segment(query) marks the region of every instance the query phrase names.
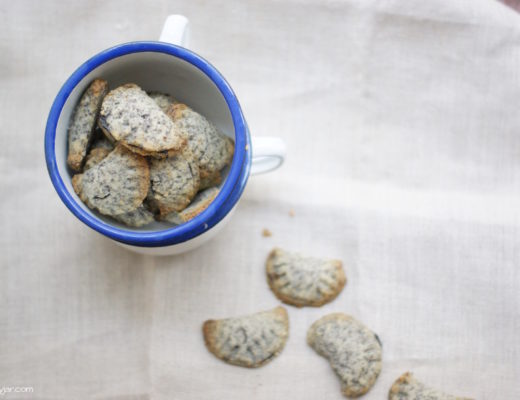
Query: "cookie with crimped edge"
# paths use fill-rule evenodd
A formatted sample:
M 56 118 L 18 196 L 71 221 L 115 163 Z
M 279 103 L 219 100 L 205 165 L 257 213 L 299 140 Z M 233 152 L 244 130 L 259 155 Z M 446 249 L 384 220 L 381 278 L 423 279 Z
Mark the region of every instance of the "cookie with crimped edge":
M 83 171 L 86 171 L 96 165 L 104 159 L 107 155 L 111 153 L 112 150 L 102 147 L 98 147 L 91 149 L 87 156 L 85 160 L 85 165 L 84 163 Z
M 155 221 L 154 214 L 147 209 L 143 203 L 136 209 L 132 211 L 118 215 L 112 217 L 128 226 L 133 227 L 140 227 L 145 226 Z
M 145 158 L 128 150 L 119 144 L 114 150 L 98 163 L 83 173 L 74 175 L 72 179 L 72 184 L 75 191 L 81 199 L 89 208 L 97 210 L 102 214 L 110 216 L 115 216 L 135 210 L 141 205 L 148 192 L 150 176 L 148 163 Z
M 333 300 L 342 290 L 346 282 L 346 277 L 340 260 L 309 257 L 298 253 L 288 252 L 279 248 L 274 248 L 266 260 L 266 272 L 268 284 L 273 292 L 282 302 L 299 307 L 308 306 L 320 306 Z
M 388 399 L 391 400 L 472 400 L 472 399 L 453 396 L 441 392 L 429 387 L 415 379 L 412 373 L 406 372 L 396 380 L 390 389 Z
M 187 141 L 186 137 L 166 115 L 152 98 L 148 96 L 138 85 L 131 83 L 121 86 L 109 92 L 103 100 L 99 117 L 99 126 L 109 138 L 121 143 L 130 150 L 141 155 L 162 158 L 177 154 L 185 147 Z
M 68 130 L 68 152 L 67 163 L 70 168 L 78 173 L 81 169 L 89 147 L 94 135 L 94 129 L 102 101 L 108 90 L 108 83 L 101 79 L 95 79 L 88 87 L 82 95 L 73 113 Z
M 382 348 L 378 336 L 351 316 L 340 313 L 334 313 L 325 316 L 314 323 L 309 329 L 307 335 L 307 342 L 317 353 L 327 359 L 341 382 L 341 391 L 344 396 L 352 398 L 358 397 L 369 391 L 374 384 L 382 368 Z
M 171 95 L 165 93 L 159 92 L 149 92 L 148 94 L 150 98 L 152 98 L 157 104 L 161 109 L 163 112 L 167 112 L 168 108 L 173 104 L 177 102 L 176 101 Z
M 280 306 L 273 309 L 240 317 L 206 321 L 203 325 L 203 335 L 206 346 L 210 352 L 220 359 L 230 364 L 250 368 L 260 367 L 273 359 L 283 350 L 289 334 L 289 324 L 287 311 Z
M 159 208 L 161 216 L 173 212 L 178 212 L 184 210 L 196 195 L 199 189 L 200 178 L 198 164 L 194 161 L 190 152 L 186 149 L 183 153 L 164 159 L 151 159 L 150 164 L 151 196 L 153 203 Z
M 198 215 L 206 209 L 216 197 L 219 192 L 219 188 L 213 187 L 204 190 L 198 193 L 190 204 L 185 209 L 180 212 L 172 212 L 162 217 L 164 220 L 174 224 L 181 224 L 186 222 L 192 219 Z
M 233 156 L 234 148 L 234 142 L 229 138 L 219 131 L 217 127 L 203 116 L 184 104 L 180 103 L 173 103 L 168 109 L 166 113 L 180 130 L 185 134 L 188 140 L 187 146 L 193 154 L 199 166 L 201 178 L 205 178 L 214 174 L 230 164 Z

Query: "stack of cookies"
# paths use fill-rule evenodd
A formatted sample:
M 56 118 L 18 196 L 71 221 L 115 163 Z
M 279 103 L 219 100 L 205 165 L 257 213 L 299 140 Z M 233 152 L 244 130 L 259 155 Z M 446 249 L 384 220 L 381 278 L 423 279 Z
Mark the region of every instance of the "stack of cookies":
M 101 79 L 95 79 L 80 98 L 70 122 L 68 133 L 68 151 L 67 164 L 75 174 L 72 179 L 74 190 L 89 208 L 131 227 L 142 227 L 156 220 L 180 224 L 193 218 L 209 206 L 219 192 L 218 186 L 222 181 L 222 170 L 231 163 L 234 151 L 234 142 L 202 115 L 165 93 L 148 93 L 135 84 L 129 83 L 109 91 L 108 83 Z

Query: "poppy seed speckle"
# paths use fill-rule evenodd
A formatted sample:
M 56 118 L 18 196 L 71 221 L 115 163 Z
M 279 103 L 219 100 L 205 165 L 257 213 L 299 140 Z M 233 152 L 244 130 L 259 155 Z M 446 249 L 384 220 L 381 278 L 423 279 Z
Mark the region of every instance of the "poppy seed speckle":
M 306 306 L 320 306 L 333 300 L 341 291 L 345 285 L 346 278 L 341 261 L 329 259 L 310 257 L 295 253 L 288 252 L 279 248 L 274 248 L 269 255 L 266 264 L 266 272 L 269 285 L 274 294 L 283 302 L 299 307 Z
M 353 317 L 339 313 L 333 313 L 321 318 L 310 327 L 307 334 L 307 342 L 317 353 L 328 360 L 332 368 L 340 380 L 342 393 L 348 397 L 358 397 L 369 391 L 374 384 L 382 368 L 382 348 L 374 333 Z
M 234 365 L 251 368 L 260 367 L 275 358 L 283 349 L 287 340 L 289 332 L 288 312 L 281 306 L 271 310 L 240 317 L 217 320 L 207 320 L 203 326 L 203 334 L 205 343 L 209 351 L 221 360 Z
M 457 397 L 443 393 L 427 386 L 415 379 L 411 373 L 407 372 L 397 379 L 392 386 L 389 393 L 389 400 L 473 400 L 471 399 Z

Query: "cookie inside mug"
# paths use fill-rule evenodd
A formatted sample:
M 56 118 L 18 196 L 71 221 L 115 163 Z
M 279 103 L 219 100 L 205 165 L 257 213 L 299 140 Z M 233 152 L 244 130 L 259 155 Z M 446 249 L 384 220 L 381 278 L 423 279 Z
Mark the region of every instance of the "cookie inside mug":
M 154 222 L 139 228 L 130 227 L 87 207 L 75 193 L 71 183 L 74 171 L 67 167 L 67 152 L 68 128 L 76 105 L 89 85 L 95 78 L 102 77 L 107 81 L 110 88 L 115 88 L 130 82 L 137 85 L 147 92 L 158 92 L 172 95 L 177 100 L 203 115 L 225 135 L 233 139 L 235 129 L 231 113 L 224 97 L 214 82 L 203 72 L 185 60 L 166 54 L 154 52 L 140 52 L 128 54 L 108 60 L 86 75 L 74 88 L 68 97 L 61 112 L 56 129 L 55 148 L 57 165 L 66 187 L 77 199 L 79 205 L 94 216 L 109 224 L 126 230 L 149 231 L 159 231 L 173 227 L 170 222 Z M 219 186 L 223 185 L 229 170 L 229 166 L 223 170 L 223 178 Z

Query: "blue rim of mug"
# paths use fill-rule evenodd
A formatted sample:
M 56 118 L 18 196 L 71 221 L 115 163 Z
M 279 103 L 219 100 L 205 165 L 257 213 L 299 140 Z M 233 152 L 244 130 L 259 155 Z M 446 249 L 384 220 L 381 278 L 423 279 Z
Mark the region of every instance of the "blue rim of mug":
M 84 223 L 93 229 L 114 240 L 131 245 L 143 247 L 158 247 L 172 245 L 187 241 L 207 231 L 223 219 L 238 201 L 246 185 L 251 165 L 251 138 L 239 102 L 230 86 L 217 69 L 202 57 L 185 48 L 162 42 L 142 41 L 121 44 L 102 51 L 85 62 L 72 74 L 59 91 L 50 110 L 45 131 L 45 153 L 47 168 L 52 182 L 59 196 L 70 211 Z M 135 231 L 119 228 L 103 221 L 83 209 L 65 185 L 58 169 L 55 153 L 55 141 L 57 124 L 64 105 L 72 91 L 83 78 L 97 67 L 113 59 L 130 54 L 141 52 L 153 52 L 167 54 L 181 59 L 195 66 L 213 81 L 225 99 L 231 114 L 235 132 L 235 151 L 228 175 L 218 195 L 205 211 L 186 223 L 159 231 Z

